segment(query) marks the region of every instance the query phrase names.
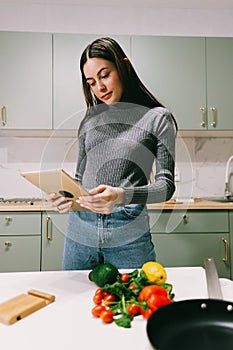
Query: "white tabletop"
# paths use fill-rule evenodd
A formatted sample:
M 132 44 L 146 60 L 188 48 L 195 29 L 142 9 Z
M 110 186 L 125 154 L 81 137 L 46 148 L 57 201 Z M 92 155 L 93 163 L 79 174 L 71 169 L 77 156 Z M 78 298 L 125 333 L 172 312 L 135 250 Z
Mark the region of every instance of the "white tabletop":
M 59 271 L 55 272 L 0 273 L 0 302 L 3 302 L 22 293 L 26 293 L 31 289 L 35 289 L 55 295 L 56 301 L 41 309 L 12 325 L 8 325 L 0 324 L 0 343 L 2 349 L 11 350 L 19 349 L 30 350 L 69 350 L 78 349 L 91 350 L 89 349 L 102 350 L 109 349 L 113 350 L 126 349 L 151 350 L 152 348 L 147 337 L 146 328 L 146 320 L 140 316 L 136 317 L 132 323 L 132 327 L 128 329 L 119 327 L 115 324 L 105 324 L 99 319 L 94 318 L 91 314 L 91 310 L 94 305 L 92 299 L 95 291 L 98 287 L 92 282 L 88 281 L 88 271 Z M 203 298 L 207 298 L 207 292 L 204 268 L 199 267 L 189 267 L 185 268 L 166 268 L 167 274 L 167 282 L 172 283 L 176 301 L 184 299 Z

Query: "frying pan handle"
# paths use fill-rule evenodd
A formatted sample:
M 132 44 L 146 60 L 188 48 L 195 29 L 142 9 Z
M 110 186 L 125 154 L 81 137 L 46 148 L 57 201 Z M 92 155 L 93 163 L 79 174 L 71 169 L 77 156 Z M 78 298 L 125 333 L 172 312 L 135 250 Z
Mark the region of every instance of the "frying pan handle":
M 206 258 L 204 261 L 205 267 L 206 279 L 207 283 L 208 297 L 211 299 L 223 299 L 221 288 L 217 271 L 214 259 L 212 258 Z

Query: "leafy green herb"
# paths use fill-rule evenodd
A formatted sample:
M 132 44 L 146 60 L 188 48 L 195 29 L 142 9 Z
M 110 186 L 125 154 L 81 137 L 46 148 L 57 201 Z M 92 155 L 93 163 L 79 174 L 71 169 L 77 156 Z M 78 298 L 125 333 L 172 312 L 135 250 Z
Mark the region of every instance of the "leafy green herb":
M 127 288 L 127 286 L 121 282 L 119 281 L 118 281 L 113 284 L 106 284 L 103 288 L 102 287 L 103 291 L 113 294 L 119 298 L 123 297 L 122 296 L 123 294 L 126 298 L 130 298 L 133 294 L 131 289 Z
M 115 319 L 114 321 L 118 326 L 126 328 L 131 328 L 131 322 L 133 318 L 133 316 L 125 313 L 121 315 L 121 317 Z
M 141 290 L 146 286 L 152 285 L 155 283 L 150 282 L 147 277 L 143 270 L 140 271 L 136 269 L 128 274 L 129 278 L 126 282 L 122 282 L 119 274 L 116 280 L 113 284 L 105 284 L 102 288 L 103 291 L 115 295 L 115 301 L 110 302 L 106 305 L 114 312 L 114 322 L 119 326 L 125 328 L 130 328 L 135 315 L 129 314 L 128 311 L 130 304 L 136 304 L 142 312 L 147 312 L 149 308 L 146 300 L 139 301 L 138 297 Z M 172 292 L 172 285 L 168 283 L 160 284 L 160 286 L 166 289 L 168 293 L 171 300 L 174 298 L 174 294 Z

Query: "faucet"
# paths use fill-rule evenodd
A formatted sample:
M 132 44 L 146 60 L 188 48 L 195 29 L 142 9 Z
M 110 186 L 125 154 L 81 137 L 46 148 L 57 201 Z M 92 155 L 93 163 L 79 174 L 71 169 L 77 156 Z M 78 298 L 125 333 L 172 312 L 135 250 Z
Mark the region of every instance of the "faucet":
M 225 182 L 225 194 L 224 194 L 227 199 L 230 199 L 231 196 L 233 196 L 233 192 L 231 192 L 229 181 L 229 170 L 231 161 L 233 161 L 233 155 L 231 156 L 230 156 L 226 164 Z

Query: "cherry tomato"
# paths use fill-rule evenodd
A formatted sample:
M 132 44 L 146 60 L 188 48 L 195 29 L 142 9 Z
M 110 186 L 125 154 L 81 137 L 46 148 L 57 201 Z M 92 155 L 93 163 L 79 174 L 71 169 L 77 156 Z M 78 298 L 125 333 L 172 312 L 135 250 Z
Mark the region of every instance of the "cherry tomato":
M 93 302 L 97 305 L 100 305 L 102 302 L 102 295 L 100 294 L 95 294 L 93 298 Z
M 108 309 L 105 309 L 107 310 L 103 310 L 100 314 L 100 317 L 103 322 L 105 323 L 109 323 L 113 322 L 114 312 L 112 310 Z
M 93 316 L 99 318 L 102 311 L 104 311 L 106 309 L 104 305 L 96 305 L 91 311 Z
M 104 294 L 104 291 L 100 288 L 99 288 L 95 291 L 95 295 L 101 295 L 103 298 Z
M 140 312 L 142 316 L 146 319 L 147 319 L 152 315 L 153 311 L 153 310 L 149 308 L 150 309 L 144 310 L 142 307 L 140 311 Z
M 138 288 L 133 284 L 132 284 L 128 286 L 129 289 L 136 290 Z
M 128 282 L 130 277 L 129 275 L 130 274 L 125 273 L 121 274 L 120 278 L 122 280 L 120 281 L 124 283 Z
M 105 295 L 103 300 L 105 304 L 109 304 L 107 303 L 111 302 L 115 301 L 115 297 L 114 294 L 107 294 L 106 297 Z
M 140 307 L 136 304 L 133 303 L 129 305 L 128 308 L 128 314 L 133 315 L 138 315 L 139 313 L 140 308 L 138 308 Z

